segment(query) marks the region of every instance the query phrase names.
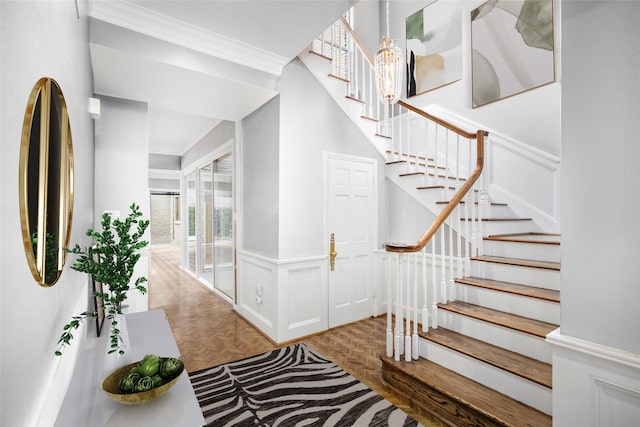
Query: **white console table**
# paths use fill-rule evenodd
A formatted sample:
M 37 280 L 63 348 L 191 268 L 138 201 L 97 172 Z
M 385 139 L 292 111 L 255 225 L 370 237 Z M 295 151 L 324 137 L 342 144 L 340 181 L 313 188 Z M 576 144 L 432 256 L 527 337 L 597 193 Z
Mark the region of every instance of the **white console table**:
M 79 355 L 70 385 L 57 418 L 55 426 L 62 427 L 90 427 L 109 426 L 200 427 L 204 425 L 204 418 L 185 370 L 176 384 L 166 393 L 154 401 L 141 405 L 125 405 L 114 401 L 107 396 L 102 389 L 102 381 L 117 368 L 141 359 L 147 354 L 153 353 L 161 357 L 179 357 L 180 355 L 163 309 L 144 312 L 127 314 L 125 318 L 129 342 L 125 356 L 107 355 L 107 348 L 109 341 L 109 323 L 105 322 L 101 337 L 88 337 L 86 347 Z

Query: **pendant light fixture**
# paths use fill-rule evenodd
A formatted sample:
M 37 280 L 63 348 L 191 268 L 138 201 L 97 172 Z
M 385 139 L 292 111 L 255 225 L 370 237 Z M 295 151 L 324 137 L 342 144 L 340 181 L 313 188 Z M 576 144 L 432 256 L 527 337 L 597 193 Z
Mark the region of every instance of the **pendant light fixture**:
M 395 103 L 400 99 L 402 77 L 403 61 L 403 55 L 401 49 L 395 46 L 395 41 L 389 38 L 389 0 L 386 0 L 386 35 L 383 36 L 380 48 L 376 54 L 374 62 L 375 69 L 377 90 L 380 102 L 385 103 L 390 105 Z

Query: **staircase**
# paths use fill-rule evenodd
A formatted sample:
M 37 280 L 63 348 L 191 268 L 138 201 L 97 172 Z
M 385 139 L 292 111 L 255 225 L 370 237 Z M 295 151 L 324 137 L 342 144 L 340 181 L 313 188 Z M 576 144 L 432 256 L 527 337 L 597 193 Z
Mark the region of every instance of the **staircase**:
M 544 337 L 559 325 L 559 235 L 540 233 L 520 233 L 485 237 L 485 251 L 488 255 L 472 258 L 471 276 L 456 278 L 456 300 L 437 305 L 445 313 L 442 322 L 437 329 L 430 328 L 427 333 L 420 332 L 420 359 L 409 363 L 382 357 L 383 377 L 387 384 L 398 392 L 406 395 L 413 405 L 455 425 L 484 426 L 551 426 L 552 379 L 551 353 Z
M 405 395 L 412 405 L 435 416 L 450 425 L 487 426 L 551 426 L 552 400 L 551 351 L 545 340 L 546 335 L 558 327 L 560 318 L 559 272 L 560 268 L 559 235 L 541 232 L 530 218 L 517 217 L 506 203 L 492 200 L 481 178 L 443 225 L 421 252 L 412 255 L 398 254 L 394 263 L 390 252 L 387 275 L 400 278 L 387 288 L 388 313 L 387 354 L 382 357 L 382 377 L 388 386 Z M 367 76 L 362 66 L 351 74 L 339 74 L 336 62 L 356 64 L 366 62 L 366 53 L 349 59 L 351 42 L 357 46 L 357 39 L 344 19 L 322 36 L 321 45 L 331 45 L 329 52 L 316 50 L 300 56 L 345 112 L 387 159 L 387 177 L 436 215 L 445 210 L 472 172 L 472 161 L 458 166 L 449 159 L 449 140 L 432 148 L 421 148 L 411 141 L 425 138 L 417 129 L 433 133 L 430 127 L 417 128 L 400 137 L 394 128 L 414 119 L 400 111 L 383 111 L 381 105 L 373 105 L 366 88 L 371 86 L 371 75 Z M 356 75 L 360 83 L 354 88 L 349 75 Z M 391 304 L 398 306 L 392 321 Z M 440 245 L 444 251 L 435 255 Z

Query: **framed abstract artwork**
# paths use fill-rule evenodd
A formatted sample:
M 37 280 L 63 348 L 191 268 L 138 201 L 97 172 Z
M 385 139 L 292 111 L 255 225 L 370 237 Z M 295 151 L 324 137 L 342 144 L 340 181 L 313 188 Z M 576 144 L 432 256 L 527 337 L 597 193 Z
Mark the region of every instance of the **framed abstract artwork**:
M 462 27 L 461 2 L 441 1 L 436 0 L 410 16 L 406 20 L 407 97 L 420 94 L 452 83 L 462 78 Z
M 553 17 L 553 0 L 491 0 L 471 11 L 472 108 L 478 107 L 554 82 L 555 75 Z

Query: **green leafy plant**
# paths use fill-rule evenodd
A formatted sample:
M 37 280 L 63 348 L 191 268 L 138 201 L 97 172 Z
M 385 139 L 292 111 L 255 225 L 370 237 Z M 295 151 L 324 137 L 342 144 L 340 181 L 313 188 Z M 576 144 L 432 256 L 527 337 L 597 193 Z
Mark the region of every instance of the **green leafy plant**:
M 143 284 L 148 280 L 144 277 L 139 277 L 131 284 L 134 268 L 141 256 L 138 251 L 148 245 L 148 241 L 142 240 L 144 234 L 149 225 L 149 220 L 143 220 L 139 207 L 134 202 L 130 207 L 130 212 L 124 220 L 116 218 L 112 220 L 111 215 L 106 212 L 101 219 L 102 231 L 98 232 L 91 229 L 87 230 L 87 236 L 92 237 L 95 243 L 94 247 L 82 248 L 77 245 L 71 249 L 65 248 L 67 252 L 78 256 L 71 269 L 92 275 L 96 281 L 103 283 L 103 292 L 95 292 L 94 297 L 102 299 L 104 306 L 105 318 L 111 322 L 109 354 L 116 352 L 124 355 L 123 342 L 117 320 L 117 315 L 122 315 L 122 304 L 127 298 L 128 291 L 137 290 L 143 294 L 147 291 Z M 97 310 L 83 312 L 73 317 L 71 321 L 64 326 L 55 354 L 60 356 L 65 346 L 69 345 L 73 337 L 72 332 L 78 328 L 86 319 L 98 317 Z

